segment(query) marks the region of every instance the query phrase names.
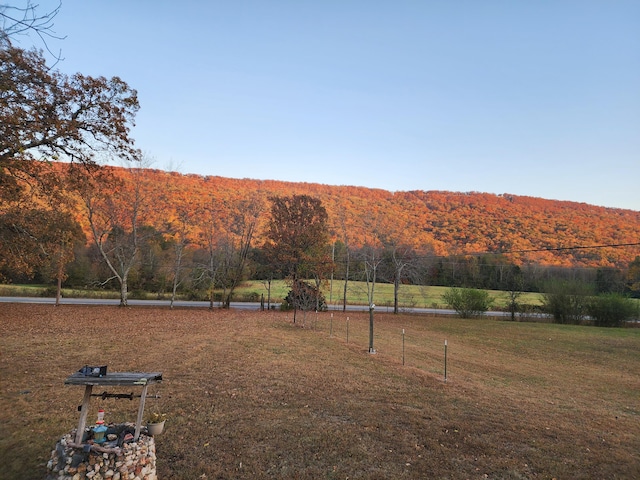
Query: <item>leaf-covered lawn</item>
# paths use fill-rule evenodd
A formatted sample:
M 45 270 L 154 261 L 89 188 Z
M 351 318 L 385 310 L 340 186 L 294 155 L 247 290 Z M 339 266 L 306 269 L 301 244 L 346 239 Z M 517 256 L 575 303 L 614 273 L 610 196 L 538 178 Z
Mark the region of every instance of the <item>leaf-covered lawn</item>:
M 640 477 L 640 329 L 614 329 L 376 314 L 375 333 L 376 356 L 368 354 L 368 315 L 349 313 L 349 343 L 346 338 L 346 314 L 309 314 L 292 324 L 292 313 L 179 309 L 95 307 L 2 304 L 0 308 L 0 478 L 28 480 L 44 478 L 44 466 L 58 437 L 76 426 L 83 389 L 62 384 L 67 376 L 86 364 L 109 364 L 109 371 L 163 371 L 165 381 L 150 392 L 162 395 L 159 400 L 148 400 L 147 409 L 169 413 L 165 433 L 157 438 L 158 473 L 160 479 L 234 478 L 361 479 L 432 478 L 572 478 L 636 478 Z M 105 408 L 107 421 L 135 420 L 136 401 L 92 399 L 92 409 Z M 448 383 L 443 382 L 444 339 L 448 340 Z M 402 329 L 405 329 L 405 366 L 402 362 Z

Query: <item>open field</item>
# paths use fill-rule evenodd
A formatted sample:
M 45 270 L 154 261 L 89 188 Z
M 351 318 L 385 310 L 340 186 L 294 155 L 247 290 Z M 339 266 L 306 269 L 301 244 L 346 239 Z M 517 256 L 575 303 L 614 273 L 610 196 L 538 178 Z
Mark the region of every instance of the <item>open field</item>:
M 62 384 L 67 376 L 86 364 L 108 364 L 110 371 L 163 371 L 165 382 L 150 390 L 163 398 L 148 401 L 147 410 L 164 410 L 169 416 L 165 433 L 157 438 L 158 471 L 160 479 L 296 478 L 377 479 L 419 478 L 452 479 L 640 479 L 640 329 L 617 329 L 404 315 L 376 314 L 375 355 L 367 354 L 368 315 L 350 314 L 348 343 L 346 315 L 310 314 L 293 324 L 291 313 L 181 309 L 94 307 L 2 304 L 0 314 L 0 479 L 25 480 L 44 478 L 44 466 L 57 439 L 76 425 L 83 389 Z M 105 407 L 107 421 L 134 420 L 137 403 L 126 400 L 92 400 L 92 410 Z M 443 340 L 448 339 L 448 383 L 443 382 Z M 402 328 L 405 332 L 405 362 L 402 366 Z
M 450 288 L 438 286 L 402 285 L 399 290 L 399 304 L 404 307 L 435 308 L 447 308 L 441 296 Z M 353 305 L 368 305 L 368 300 L 366 283 L 361 281 L 349 281 L 347 291 L 347 303 Z M 322 290 L 328 303 L 342 305 L 344 281 L 335 279 L 332 286 L 328 282 L 323 286 Z M 393 285 L 388 283 L 376 283 L 374 297 L 376 305 L 393 307 Z M 261 281 L 245 281 L 237 291 L 239 297 L 253 291 L 259 295 L 265 293 L 266 299 L 266 291 Z M 289 289 L 285 281 L 280 280 L 272 283 L 272 295 L 279 300 L 286 296 Z M 524 292 L 519 299 L 520 303 L 531 305 L 542 305 L 542 297 L 539 293 Z M 495 307 L 505 307 L 507 300 L 507 293 L 502 291 L 489 290 L 489 294 L 493 298 Z

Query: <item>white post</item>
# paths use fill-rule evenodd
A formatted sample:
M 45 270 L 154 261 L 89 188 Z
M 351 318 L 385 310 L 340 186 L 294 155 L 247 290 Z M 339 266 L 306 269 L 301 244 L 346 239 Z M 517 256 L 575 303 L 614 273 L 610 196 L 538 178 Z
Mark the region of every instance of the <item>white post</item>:
M 347 317 L 346 324 L 346 343 L 350 342 L 349 341 L 349 317 Z
M 445 338 L 444 345 L 444 381 L 446 384 L 447 380 L 447 341 Z
M 332 325 L 333 317 L 333 313 L 331 313 L 330 316 L 330 337 L 332 337 Z

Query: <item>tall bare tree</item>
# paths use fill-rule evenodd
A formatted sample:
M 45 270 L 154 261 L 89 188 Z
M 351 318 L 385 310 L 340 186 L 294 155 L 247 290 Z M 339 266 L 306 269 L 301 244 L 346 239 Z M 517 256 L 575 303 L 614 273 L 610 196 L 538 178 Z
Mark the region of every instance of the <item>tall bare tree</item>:
M 172 289 L 170 303 L 170 308 L 173 308 L 177 293 L 178 288 L 182 283 L 184 279 L 184 267 L 187 248 L 193 241 L 194 216 L 191 209 L 185 205 L 181 205 L 176 207 L 176 218 L 167 225 L 167 232 L 173 242 L 173 263 L 171 272 L 172 276 Z
M 226 265 L 224 283 L 225 292 L 223 300 L 223 307 L 229 308 L 235 289 L 244 278 L 248 257 L 254 236 L 258 225 L 259 219 L 264 207 L 262 202 L 258 196 L 253 196 L 249 198 L 233 201 L 230 206 L 229 218 L 230 222 L 227 229 L 228 233 L 225 245 L 226 258 L 225 265 Z
M 337 226 L 334 227 L 334 230 L 339 233 L 343 246 L 340 250 L 341 256 L 340 263 L 342 263 L 344 268 L 343 273 L 344 278 L 342 302 L 343 304 L 343 312 L 346 311 L 347 299 L 348 283 L 350 278 L 351 256 L 351 250 L 349 242 L 350 236 L 349 228 L 347 227 L 346 214 L 344 210 L 340 210 L 337 215 Z M 334 251 L 332 249 L 332 262 L 335 262 Z M 335 249 L 335 240 L 332 247 Z
M 374 329 L 375 289 L 380 267 L 383 261 L 382 250 L 374 245 L 365 245 L 361 251 L 361 258 L 364 269 L 364 276 L 366 283 L 368 304 L 369 308 L 369 353 L 375 353 L 374 342 Z
M 377 215 L 372 213 L 364 219 L 368 239 L 361 251 L 361 260 L 363 267 L 367 290 L 367 295 L 369 307 L 369 353 L 375 353 L 374 342 L 374 331 L 375 287 L 381 265 L 383 261 L 383 245 L 381 239 L 381 218 Z
M 399 293 L 402 283 L 410 277 L 415 271 L 417 267 L 417 257 L 412 247 L 407 245 L 391 243 L 386 245 L 383 253 L 384 259 L 385 275 L 389 281 L 393 282 L 394 288 L 394 314 L 399 314 Z
M 193 281 L 197 284 L 205 284 L 209 293 L 209 309 L 213 310 L 215 303 L 215 289 L 221 269 L 222 262 L 219 256 L 219 251 L 218 246 L 221 228 L 220 223 L 221 210 L 215 199 L 210 196 L 203 205 L 198 208 L 198 223 L 200 228 L 200 232 L 197 241 L 198 245 L 202 248 L 205 253 L 204 259 L 197 264 L 197 274 Z
M 110 171 L 100 167 L 91 167 L 87 168 L 80 166 L 76 169 L 78 191 L 84 203 L 93 239 L 96 246 L 113 276 L 104 282 L 116 279 L 120 287 L 120 306 L 128 306 L 128 281 L 129 275 L 138 262 L 143 232 L 143 221 L 148 211 L 147 187 L 142 164 L 131 165 L 125 170 L 126 176 L 122 178 L 115 178 Z

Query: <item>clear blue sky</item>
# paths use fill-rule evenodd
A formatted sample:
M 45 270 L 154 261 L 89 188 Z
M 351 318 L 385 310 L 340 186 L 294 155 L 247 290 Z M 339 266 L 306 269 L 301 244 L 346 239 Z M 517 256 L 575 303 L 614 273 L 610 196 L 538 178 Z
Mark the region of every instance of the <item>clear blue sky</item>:
M 332 0 L 180 1 L 64 0 L 54 28 L 67 39 L 51 43 L 66 59 L 57 67 L 66 72 L 121 77 L 139 92 L 141 108 L 133 134 L 139 147 L 155 159 L 154 167 L 199 174 L 373 187 L 389 190 L 441 190 L 510 193 L 640 210 L 640 0 L 514 0 L 366 1 Z M 41 10 L 56 2 L 41 0 Z

